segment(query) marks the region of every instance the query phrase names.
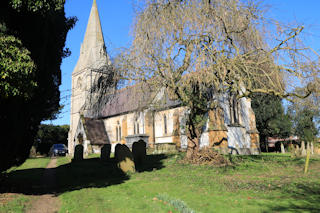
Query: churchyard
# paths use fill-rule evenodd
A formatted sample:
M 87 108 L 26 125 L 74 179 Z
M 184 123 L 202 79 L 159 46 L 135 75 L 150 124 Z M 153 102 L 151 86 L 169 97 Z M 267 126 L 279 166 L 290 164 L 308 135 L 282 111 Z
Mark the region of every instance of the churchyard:
M 135 172 L 123 173 L 117 166 L 113 154 L 109 160 L 101 161 L 98 155 L 91 155 L 83 160 L 72 162 L 70 157 L 29 159 L 20 167 L 11 169 L 7 174 L 7 179 L 5 183 L 1 183 L 0 206 L 0 212 L 28 212 L 36 201 L 49 194 L 53 194 L 59 212 L 211 212 L 320 212 L 320 157 L 311 157 L 308 173 L 304 174 L 305 157 L 293 157 L 289 154 L 263 154 L 255 156 L 224 156 L 232 163 L 228 166 L 218 167 L 202 165 L 183 164 L 184 153 L 173 153 L 171 154 L 148 154 L 144 166 Z M 44 175 L 49 169 L 55 177 L 54 187 L 47 187 L 51 180 L 44 180 Z M 45 169 L 51 160 L 56 160 L 56 167 Z M 46 205 L 53 205 L 50 201 Z

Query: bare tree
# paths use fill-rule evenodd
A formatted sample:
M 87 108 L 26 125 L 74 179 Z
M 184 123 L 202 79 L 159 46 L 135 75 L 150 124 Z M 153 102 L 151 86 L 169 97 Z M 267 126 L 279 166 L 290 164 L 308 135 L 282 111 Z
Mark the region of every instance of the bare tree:
M 289 99 L 295 97 L 304 98 L 314 92 L 319 81 L 318 55 L 310 48 L 304 46 L 299 38 L 304 28 L 303 26 L 287 27 L 266 19 L 261 5 L 255 1 L 225 0 L 137 0 L 136 19 L 133 28 L 133 42 L 131 47 L 124 52 L 117 62 L 121 65 L 122 75 L 135 82 L 146 82 L 154 88 L 166 88 L 172 97 L 180 100 L 183 105 L 188 107 L 190 112 L 187 122 L 188 146 L 188 152 L 187 156 L 192 158 L 199 148 L 199 140 L 205 120 L 205 113 L 209 110 L 217 107 L 216 101 L 213 94 L 232 94 L 235 98 L 247 97 L 254 93 L 266 93 Z M 303 92 L 295 93 L 297 86 Z

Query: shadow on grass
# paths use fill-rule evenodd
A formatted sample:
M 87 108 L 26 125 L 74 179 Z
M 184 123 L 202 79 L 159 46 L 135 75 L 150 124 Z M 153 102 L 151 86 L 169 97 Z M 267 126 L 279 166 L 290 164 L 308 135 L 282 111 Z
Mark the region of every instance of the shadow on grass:
M 22 193 L 28 195 L 55 194 L 58 195 L 65 192 L 94 187 L 97 188 L 105 187 L 122 183 L 131 178 L 130 175 L 124 173 L 117 167 L 117 163 L 113 157 L 108 161 L 102 161 L 98 158 L 91 158 L 89 159 L 85 159 L 81 161 L 68 163 L 51 169 L 38 168 L 12 171 L 13 172 L 8 173 L 6 178 L 2 180 L 0 187 L 0 193 Z M 151 171 L 163 168 L 162 160 L 166 158 L 166 155 L 149 155 L 147 157 L 145 165 L 139 169 L 139 172 Z
M 264 212 L 312 212 L 316 213 L 320 212 L 320 183 L 300 183 L 295 185 L 290 189 L 281 189 L 285 195 L 285 199 L 291 198 L 289 199 L 291 200 L 285 203 L 281 203 L 277 205 L 277 202 L 275 201 L 272 206 L 268 206 L 269 210 Z

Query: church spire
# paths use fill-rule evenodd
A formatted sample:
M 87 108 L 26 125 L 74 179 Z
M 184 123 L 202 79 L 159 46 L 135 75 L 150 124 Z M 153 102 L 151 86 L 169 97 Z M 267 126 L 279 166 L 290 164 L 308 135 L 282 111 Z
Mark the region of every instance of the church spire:
M 73 72 L 77 72 L 87 68 L 91 68 L 97 69 L 105 65 L 109 65 L 110 61 L 106 51 L 102 30 L 96 0 L 94 0 L 92 5 L 84 38 L 83 42 L 81 46 L 80 55 L 76 66 Z
M 84 39 L 83 44 L 90 48 L 90 43 L 92 46 L 92 42 L 99 42 L 101 45 L 101 43 L 104 45 L 103 33 L 102 32 L 100 20 L 97 5 L 96 0 L 93 0 L 93 2 L 89 18 L 88 22 Z

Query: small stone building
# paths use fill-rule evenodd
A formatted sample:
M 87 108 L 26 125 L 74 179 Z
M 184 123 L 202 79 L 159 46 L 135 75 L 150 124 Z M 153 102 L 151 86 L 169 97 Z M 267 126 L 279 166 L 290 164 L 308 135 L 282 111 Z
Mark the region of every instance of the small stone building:
M 94 0 L 77 64 L 72 74 L 72 88 L 70 128 L 68 142 L 69 153 L 73 154 L 74 147 L 80 143 L 84 145 L 85 153 L 98 152 L 104 144 L 111 144 L 114 150 L 115 145 L 119 143 L 131 145 L 134 140 L 142 139 L 147 142 L 147 146 L 158 150 L 169 149 L 187 149 L 187 138 L 185 130 L 185 122 L 188 110 L 177 101 L 171 100 L 165 88 L 156 92 L 141 84 L 127 87 L 116 91 L 111 84 L 109 89 L 99 101 L 98 106 L 92 104 L 97 94 L 95 87 L 100 84 L 101 77 L 110 78 L 113 69 L 102 69 L 109 67 L 111 63 L 107 53 L 102 33 L 96 1 Z M 207 113 L 208 120 L 200 140 L 200 147 L 214 147 L 225 153 L 250 154 L 259 154 L 259 136 L 256 129 L 255 118 L 250 99 L 244 98 L 237 100 L 229 94 L 215 96 L 220 101 L 217 109 Z

